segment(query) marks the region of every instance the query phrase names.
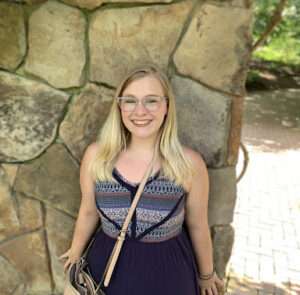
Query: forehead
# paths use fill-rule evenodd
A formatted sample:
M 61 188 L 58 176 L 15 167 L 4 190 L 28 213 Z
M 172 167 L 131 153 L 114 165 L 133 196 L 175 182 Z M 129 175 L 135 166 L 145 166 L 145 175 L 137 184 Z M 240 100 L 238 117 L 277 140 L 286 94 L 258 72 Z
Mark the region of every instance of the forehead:
M 138 78 L 130 82 L 126 87 L 123 92 L 123 94 L 129 95 L 129 94 L 138 96 L 142 96 L 150 94 L 164 95 L 164 90 L 159 79 L 153 76 L 148 75 L 144 77 Z

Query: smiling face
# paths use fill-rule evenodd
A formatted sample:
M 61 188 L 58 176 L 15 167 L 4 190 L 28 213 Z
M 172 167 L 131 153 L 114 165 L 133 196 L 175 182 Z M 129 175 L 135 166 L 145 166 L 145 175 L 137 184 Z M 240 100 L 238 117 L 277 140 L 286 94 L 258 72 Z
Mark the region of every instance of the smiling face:
M 149 111 L 140 103 L 136 106 L 135 110 L 131 112 L 125 112 L 121 107 L 121 114 L 122 120 L 125 126 L 133 136 L 141 138 L 146 138 L 156 136 L 157 133 L 164 120 L 164 118 L 167 113 L 167 103 L 165 99 L 163 99 L 158 110 L 154 111 Z M 153 76 L 148 75 L 144 77 L 137 79 L 131 82 L 124 90 L 121 96 L 133 96 L 140 101 L 145 97 L 151 95 L 156 95 L 164 97 L 165 95 L 163 88 L 159 80 Z

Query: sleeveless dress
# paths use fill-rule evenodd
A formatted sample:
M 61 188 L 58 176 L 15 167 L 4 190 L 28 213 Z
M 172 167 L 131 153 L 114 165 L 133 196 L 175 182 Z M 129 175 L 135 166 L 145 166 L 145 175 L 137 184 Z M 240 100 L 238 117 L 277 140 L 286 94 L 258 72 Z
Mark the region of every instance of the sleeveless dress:
M 129 225 L 124 243 L 109 284 L 107 287 L 101 286 L 106 295 L 200 295 L 200 288 L 197 282 L 198 274 L 195 257 L 192 246 L 184 219 L 185 211 L 184 207 L 187 194 L 183 187 L 176 184 L 165 177 L 160 176 L 160 170 L 153 175 L 149 177 Z M 114 167 L 113 176 L 116 181 L 95 181 L 95 200 L 101 223 L 101 228 L 96 234 L 95 239 L 88 252 L 87 259 L 91 275 L 97 284 L 99 283 L 119 232 L 127 215 L 138 186 L 138 184 L 130 182 Z

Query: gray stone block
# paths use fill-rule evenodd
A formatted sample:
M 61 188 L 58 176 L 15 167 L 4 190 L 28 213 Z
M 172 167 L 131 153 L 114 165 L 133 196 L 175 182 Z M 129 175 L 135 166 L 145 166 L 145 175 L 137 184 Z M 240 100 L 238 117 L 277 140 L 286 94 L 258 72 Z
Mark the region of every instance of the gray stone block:
M 200 152 L 204 158 L 208 166 L 213 167 L 219 167 L 226 163 L 227 146 L 230 124 L 230 110 L 232 101 L 231 97 L 209 89 L 190 79 L 174 76 L 171 81 L 175 93 L 176 99 L 177 114 L 178 120 L 179 136 L 182 142 Z
M 210 190 L 209 195 L 208 216 L 209 224 L 210 226 L 215 225 L 230 224 L 233 220 L 234 211 L 236 199 L 236 176 L 235 167 L 226 167 L 228 168 L 212 169 L 208 169 L 209 174 Z

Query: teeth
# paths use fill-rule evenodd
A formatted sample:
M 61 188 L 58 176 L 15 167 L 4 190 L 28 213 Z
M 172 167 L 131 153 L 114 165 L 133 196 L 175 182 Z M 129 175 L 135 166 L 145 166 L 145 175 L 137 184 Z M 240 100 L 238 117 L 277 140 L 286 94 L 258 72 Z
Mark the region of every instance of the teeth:
M 147 125 L 149 123 L 150 123 L 151 120 L 148 120 L 144 121 L 146 120 L 140 121 L 135 121 L 134 119 L 133 123 L 136 125 L 142 125 L 140 126 Z

